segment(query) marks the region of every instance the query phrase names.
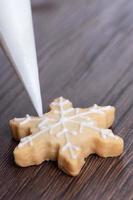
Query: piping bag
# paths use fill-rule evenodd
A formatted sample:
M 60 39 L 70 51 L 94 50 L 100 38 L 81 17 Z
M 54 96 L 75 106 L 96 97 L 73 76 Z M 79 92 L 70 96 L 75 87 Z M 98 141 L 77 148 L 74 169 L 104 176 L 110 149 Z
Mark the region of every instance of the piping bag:
M 43 112 L 42 106 L 42 102 L 40 88 L 38 69 L 37 61 L 37 57 L 36 53 L 34 36 L 32 20 L 31 5 L 30 0 L 0 0 L 0 42 L 2 45 L 5 51 L 21 80 L 27 92 L 36 111 L 39 116 L 42 116 Z

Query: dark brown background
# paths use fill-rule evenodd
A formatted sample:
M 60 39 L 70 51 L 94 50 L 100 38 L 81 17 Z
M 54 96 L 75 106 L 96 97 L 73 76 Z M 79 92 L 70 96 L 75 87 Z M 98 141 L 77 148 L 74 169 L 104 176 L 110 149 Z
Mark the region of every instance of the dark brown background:
M 32 0 L 34 23 L 40 74 L 43 103 L 45 112 L 48 108 L 48 105 L 52 99 L 61 95 L 72 100 L 75 106 L 89 106 L 95 103 L 103 105 L 111 104 L 117 107 L 117 117 L 113 129 L 115 133 L 124 138 L 125 144 L 125 150 L 122 156 L 114 158 L 103 159 L 93 155 L 88 158 L 86 163 L 79 176 L 73 178 L 66 175 L 58 169 L 56 163 L 50 162 L 43 163 L 42 165 L 23 169 L 14 165 L 12 153 L 17 143 L 11 139 L 11 133 L 8 126 L 9 119 L 23 116 L 27 113 L 34 115 L 35 112 L 24 89 L 2 51 L 0 49 L 0 199 L 11 200 L 17 199 L 24 200 L 36 200 L 40 199 L 49 200 L 129 200 L 133 199 L 133 156 L 132 152 L 133 148 L 133 52 L 133 0 Z

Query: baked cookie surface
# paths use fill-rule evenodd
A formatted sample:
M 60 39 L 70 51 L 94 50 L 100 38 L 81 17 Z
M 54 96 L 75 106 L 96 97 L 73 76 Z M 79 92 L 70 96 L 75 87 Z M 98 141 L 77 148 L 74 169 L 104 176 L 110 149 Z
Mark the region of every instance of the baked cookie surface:
M 111 106 L 107 106 L 103 107 L 95 105 L 93 107 L 81 109 L 82 108 L 73 108 L 72 103 L 62 97 L 61 97 L 54 100 L 50 105 L 50 111 L 41 117 L 32 117 L 28 115 L 24 118 L 15 118 L 10 121 L 10 125 L 13 135 L 16 140 L 20 140 L 19 145 L 15 148 L 14 152 L 14 156 L 16 164 L 20 166 L 24 167 L 41 164 L 44 160 L 57 160 L 59 168 L 68 174 L 74 176 L 78 175 L 81 169 L 85 162 L 85 158 L 91 154 L 95 153 L 103 157 L 108 157 L 119 156 L 123 152 L 123 148 L 124 144 L 123 139 L 118 136 L 114 135 L 112 131 L 108 128 L 113 124 L 115 116 L 115 108 Z

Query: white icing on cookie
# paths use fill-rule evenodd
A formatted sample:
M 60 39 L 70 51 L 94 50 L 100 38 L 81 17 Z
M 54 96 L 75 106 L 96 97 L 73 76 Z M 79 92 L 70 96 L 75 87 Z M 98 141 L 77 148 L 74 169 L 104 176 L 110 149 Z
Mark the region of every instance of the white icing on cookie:
M 71 158 L 74 159 L 78 158 L 77 157 L 75 153 L 74 155 L 74 151 L 79 151 L 80 149 L 78 146 L 74 145 L 71 144 L 71 142 L 67 142 L 62 148 L 62 151 L 70 150 L 69 151 L 71 155 Z
M 82 130 L 86 127 L 95 130 L 102 138 L 106 139 L 111 137 L 115 137 L 111 130 L 107 129 L 98 128 L 96 122 L 93 120 L 88 116 L 86 115 L 96 113 L 100 115 L 101 115 L 105 114 L 104 110 L 107 110 L 111 108 L 110 106 L 104 107 L 100 107 L 96 104 L 91 108 L 84 112 L 83 110 L 79 108 L 73 109 L 75 108 L 64 108 L 64 105 L 66 105 L 70 103 L 68 100 L 64 100 L 61 96 L 58 102 L 54 102 L 50 105 L 54 106 L 58 106 L 58 110 L 55 110 L 54 113 L 59 115 L 59 119 L 52 117 L 54 118 L 49 118 L 46 116 L 42 117 L 40 122 L 38 126 L 39 131 L 36 133 L 32 135 L 26 137 L 20 140 L 20 143 L 18 147 L 21 147 L 29 142 L 32 146 L 32 141 L 40 135 L 43 134 L 53 134 L 55 128 L 59 126 L 62 126 L 62 130 L 55 135 L 56 138 L 64 137 L 64 144 L 61 150 L 62 151 L 67 151 L 69 152 L 72 159 L 76 159 L 77 158 L 77 154 L 76 152 L 80 150 L 80 148 L 72 143 L 70 139 L 70 135 L 72 135 L 76 137 L 79 131 L 79 130 L 75 130 L 71 131 L 66 127 L 66 121 L 68 124 L 68 122 L 77 124 L 80 128 L 80 133 L 82 134 Z M 21 124 L 24 123 L 29 122 L 27 121 L 31 119 L 28 115 L 27 118 L 22 121 Z M 71 115 L 66 115 L 71 112 Z
M 14 120 L 20 122 L 21 125 L 27 123 L 28 122 L 32 119 L 30 115 L 28 113 L 25 118 L 14 118 Z
M 108 137 L 115 138 L 115 136 L 111 130 L 109 129 L 101 129 L 100 132 L 102 137 L 105 139 L 110 138 Z
M 59 103 L 60 102 L 52 102 L 51 105 L 54 106 L 60 106 Z M 63 105 L 65 105 L 69 103 L 68 99 L 67 101 L 66 99 L 63 103 Z M 59 97 L 62 98 L 64 97 Z
M 22 138 L 21 137 L 21 142 L 23 142 L 19 144 L 19 147 L 23 146 L 23 143 L 27 142 L 27 141 L 31 144 L 29 145 L 33 145 L 33 142 L 31 134 L 30 136 L 29 136 Z

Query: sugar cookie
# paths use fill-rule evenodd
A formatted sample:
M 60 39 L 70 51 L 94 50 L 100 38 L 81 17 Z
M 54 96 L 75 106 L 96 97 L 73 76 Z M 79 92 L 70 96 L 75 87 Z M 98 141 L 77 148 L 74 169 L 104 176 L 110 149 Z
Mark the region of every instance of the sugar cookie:
M 81 169 L 85 162 L 85 158 L 91 154 L 95 153 L 103 157 L 108 157 L 119 156 L 123 152 L 123 148 L 124 144 L 123 139 L 118 136 L 114 135 L 112 131 L 108 129 L 113 123 L 115 115 L 115 108 L 110 106 L 101 107 L 95 104 L 93 107 L 83 109 L 79 108 L 73 108 L 72 103 L 62 97 L 61 97 L 54 100 L 50 105 L 50 111 L 41 117 L 32 117 L 28 115 L 24 118 L 15 118 L 10 121 L 10 125 L 15 139 L 20 141 L 19 145 L 15 148 L 14 153 L 15 162 L 20 166 L 24 167 L 41 164 L 44 160 L 57 160 L 59 167 L 65 172 L 70 175 L 74 176 L 78 175 Z

